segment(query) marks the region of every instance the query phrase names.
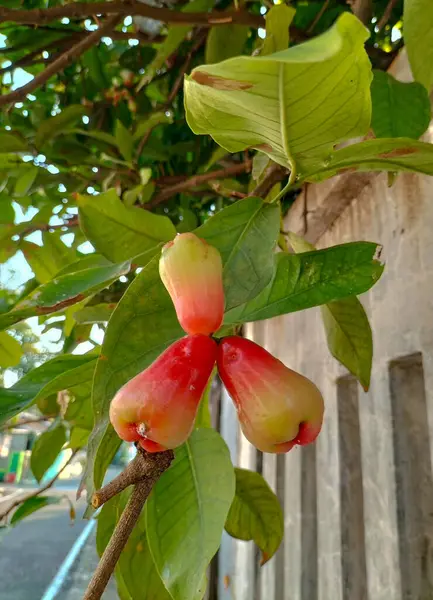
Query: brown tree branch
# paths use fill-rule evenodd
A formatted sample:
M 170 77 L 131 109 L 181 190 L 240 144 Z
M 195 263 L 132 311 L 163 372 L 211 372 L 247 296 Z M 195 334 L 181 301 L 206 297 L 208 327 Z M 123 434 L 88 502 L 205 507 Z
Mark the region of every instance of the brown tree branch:
M 143 454 L 139 451 L 136 456 L 125 468 L 122 472 L 105 486 L 93 494 L 92 499 L 92 506 L 97 509 L 110 499 L 131 485 L 138 483 L 154 476 L 154 473 L 160 469 L 161 459 L 161 453 L 147 453 L 143 461 Z M 165 453 L 163 453 L 166 459 Z
M 29 93 L 38 88 L 51 78 L 55 74 L 65 68 L 69 63 L 89 49 L 99 41 L 103 36 L 108 34 L 117 24 L 120 20 L 120 16 L 112 16 L 97 30 L 90 33 L 84 38 L 51 63 L 46 69 L 35 77 L 27 84 L 10 93 L 0 97 L 0 107 L 8 104 L 12 104 L 20 100 Z M 4 9 L 0 9 L 0 18 L 1 13 Z
M 216 179 L 220 179 L 250 172 L 252 167 L 252 160 L 247 160 L 247 161 L 222 169 L 199 175 L 194 176 L 174 185 L 165 188 L 155 195 L 152 199 L 146 206 L 149 207 L 153 207 L 167 200 L 178 193 L 185 191 L 202 184 Z
M 26 236 L 35 231 L 41 231 L 41 232 L 54 230 L 63 228 L 64 227 L 76 227 L 79 225 L 79 221 L 78 216 L 76 216 L 65 222 L 61 224 L 55 225 L 45 224 L 35 225 L 31 225 L 26 229 L 19 233 L 20 237 L 22 238 Z
M 261 16 L 252 14 L 246 11 L 219 11 L 190 13 L 151 6 L 142 3 L 137 0 L 115 0 L 110 2 L 74 2 L 60 6 L 55 6 L 44 9 L 11 9 L 0 7 L 0 23 L 8 21 L 23 24 L 45 24 L 55 20 L 67 17 L 71 19 L 80 19 L 97 15 L 142 16 L 168 23 L 181 23 L 191 25 L 202 25 L 208 27 L 230 23 L 242 24 L 257 28 L 265 26 L 265 19 Z
M 256 196 L 264 199 L 271 190 L 275 184 L 282 180 L 287 176 L 288 172 L 285 168 L 281 166 L 274 162 L 270 162 L 272 163 L 266 168 L 264 176 L 262 180 L 252 191 L 248 196 Z
M 389 1 L 381 18 L 377 24 L 377 27 L 379 31 L 383 29 L 383 28 L 388 22 L 391 16 L 393 10 L 397 2 L 397 0 L 389 0 Z
M 128 503 L 115 528 L 110 540 L 88 585 L 83 600 L 100 600 L 105 589 L 131 533 L 141 513 L 143 507 L 153 487 L 162 474 L 170 465 L 174 457 L 173 451 L 168 451 L 154 454 L 150 454 L 139 449 L 137 455 L 134 460 L 141 469 L 142 473 L 142 480 L 136 483 Z
M 49 480 L 47 484 L 31 493 L 24 496 L 25 497 L 20 498 L 15 501 L 2 513 L 0 513 L 0 522 L 5 519 L 9 515 L 12 510 L 26 501 L 37 496 L 51 488 L 61 474 L 71 462 L 79 450 L 74 450 L 69 458 L 54 477 Z

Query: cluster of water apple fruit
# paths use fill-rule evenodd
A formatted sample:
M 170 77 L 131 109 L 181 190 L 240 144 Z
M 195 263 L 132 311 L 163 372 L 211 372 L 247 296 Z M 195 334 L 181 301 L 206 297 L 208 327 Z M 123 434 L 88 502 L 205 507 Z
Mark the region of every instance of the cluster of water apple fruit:
M 242 431 L 249 441 L 263 452 L 278 453 L 288 452 L 295 444 L 305 445 L 315 440 L 321 428 L 324 409 L 323 399 L 318 389 L 309 379 L 290 369 L 260 346 L 239 336 L 231 336 L 216 340 L 212 336 L 221 326 L 224 314 L 224 298 L 222 261 L 218 250 L 192 233 L 183 233 L 164 246 L 159 264 L 160 276 L 173 301 L 179 321 L 187 336 L 175 342 L 167 349 L 145 370 L 125 384 L 116 394 L 110 405 L 110 420 L 118 434 L 124 441 L 137 442 L 148 452 L 157 452 L 175 448 L 185 442 L 192 431 L 200 401 L 215 365 L 224 384 L 235 404 Z

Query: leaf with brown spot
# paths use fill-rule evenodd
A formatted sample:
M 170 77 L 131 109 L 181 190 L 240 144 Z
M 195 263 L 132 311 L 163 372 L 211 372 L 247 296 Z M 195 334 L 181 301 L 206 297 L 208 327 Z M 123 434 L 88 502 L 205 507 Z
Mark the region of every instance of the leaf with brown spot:
M 281 49 L 287 42 L 287 33 L 270 26 L 276 52 L 262 56 L 239 56 L 215 64 L 196 67 L 184 80 L 186 119 L 194 133 L 210 135 L 221 146 L 230 152 L 238 152 L 250 148 L 258 148 L 280 165 L 291 168 L 299 173 L 307 170 L 310 164 L 327 158 L 338 142 L 366 134 L 370 125 L 371 113 L 370 83 L 371 79 L 371 65 L 363 45 L 368 35 L 364 26 L 351 14 L 343 13 L 326 33 L 297 46 Z M 288 7 L 275 7 L 272 14 L 287 13 L 279 20 L 287 23 L 293 12 Z
M 303 174 L 299 181 L 319 181 L 340 174 L 355 171 L 381 171 L 396 172 L 405 171 L 433 175 L 433 144 L 422 142 L 407 138 L 382 138 L 368 140 L 341 148 L 332 154 L 324 161 L 318 163 L 308 172 Z
M 244 82 L 213 75 L 210 74 L 205 71 L 194 71 L 190 77 L 199 84 L 212 87 L 215 89 L 220 90 L 230 91 L 237 90 L 245 90 L 250 88 L 254 85 L 249 82 Z
M 108 286 L 122 275 L 128 274 L 130 267 L 129 261 L 118 264 L 110 264 L 106 266 L 95 267 L 60 275 L 38 287 L 8 312 L 0 315 L 0 329 L 4 329 L 22 320 L 35 315 L 42 315 L 54 313 L 79 302 L 88 296 Z

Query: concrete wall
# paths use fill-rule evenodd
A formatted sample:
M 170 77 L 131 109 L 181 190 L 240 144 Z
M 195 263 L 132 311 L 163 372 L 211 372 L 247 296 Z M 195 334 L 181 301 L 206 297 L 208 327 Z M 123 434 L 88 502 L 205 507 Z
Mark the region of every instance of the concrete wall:
M 298 199 L 286 220 L 286 228 L 301 234 L 321 248 L 355 240 L 368 240 L 382 243 L 386 269 L 381 281 L 361 299 L 368 313 L 374 334 L 374 362 L 370 392 L 366 393 L 329 354 L 318 308 L 247 326 L 247 336 L 264 346 L 289 366 L 311 378 L 323 392 L 326 405 L 324 426 L 316 444 L 303 449 L 297 448 L 285 456 L 260 455 L 239 432 L 237 442 L 238 465 L 261 470 L 285 506 L 285 540 L 276 556 L 263 568 L 258 567 L 258 556 L 251 543 L 235 542 L 234 562 L 225 587 L 226 597 L 235 600 L 427 600 L 433 599 L 433 484 L 432 480 L 433 446 L 433 178 L 409 174 L 400 175 L 391 189 L 384 174 L 351 174 L 317 185 L 309 185 L 305 194 Z M 393 69 L 407 80 L 407 64 L 404 58 Z M 428 140 L 433 141 L 433 129 Z

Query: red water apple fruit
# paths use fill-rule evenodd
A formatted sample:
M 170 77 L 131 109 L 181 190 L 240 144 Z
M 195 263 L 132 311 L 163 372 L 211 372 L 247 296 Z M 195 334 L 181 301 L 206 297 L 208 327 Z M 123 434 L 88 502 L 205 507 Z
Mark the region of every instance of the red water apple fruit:
M 304 445 L 313 442 L 319 434 L 323 420 L 324 406 L 322 395 L 314 384 L 309 379 L 290 369 L 260 346 L 244 338 L 233 336 L 224 338 L 219 344 L 217 359 L 218 370 L 222 380 L 235 404 L 243 433 L 251 443 L 263 452 L 278 453 L 288 452 L 295 444 Z
M 163 352 L 149 367 L 129 381 L 117 393 L 110 404 L 110 420 L 117 433 L 123 440 L 131 442 L 138 441 L 143 448 L 150 452 L 156 452 L 174 448 L 186 441 L 192 431 L 198 407 L 216 360 L 217 344 L 213 339 L 203 335 L 194 335 L 180 339 Z

